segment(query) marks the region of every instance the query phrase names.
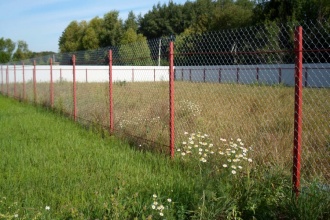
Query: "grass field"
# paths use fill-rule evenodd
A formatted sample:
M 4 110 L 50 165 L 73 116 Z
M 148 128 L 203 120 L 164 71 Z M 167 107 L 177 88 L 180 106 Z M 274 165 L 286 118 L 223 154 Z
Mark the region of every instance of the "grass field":
M 0 161 L 0 219 L 171 219 L 329 219 L 330 198 L 328 191 L 321 188 L 318 181 L 303 189 L 297 201 L 291 192 L 291 177 L 279 166 L 260 166 L 255 161 L 254 153 L 249 156 L 253 162 L 240 162 L 236 173 L 227 169 L 224 165 L 228 159 L 228 151 L 226 157 L 221 157 L 217 154 L 208 154 L 207 161 L 199 162 L 199 156 L 192 153 L 189 157 L 184 157 L 179 154 L 172 160 L 161 154 L 156 154 L 146 151 L 142 152 L 115 138 L 83 128 L 65 117 L 46 110 L 40 107 L 22 103 L 0 96 L 0 143 L 1 148 Z M 182 140 L 198 140 L 204 142 L 197 149 L 201 149 L 204 143 L 208 145 L 211 141 L 206 135 L 185 135 Z M 223 149 L 227 148 L 236 149 L 234 144 L 225 142 Z M 233 142 L 242 143 L 236 138 Z M 185 145 L 178 147 L 183 150 Z M 205 147 L 204 152 L 208 152 Z

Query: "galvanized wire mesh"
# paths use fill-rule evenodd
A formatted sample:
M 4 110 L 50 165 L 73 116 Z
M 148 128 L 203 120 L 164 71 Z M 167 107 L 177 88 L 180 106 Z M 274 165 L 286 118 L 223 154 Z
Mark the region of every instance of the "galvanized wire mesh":
M 296 24 L 277 25 L 273 22 L 262 26 L 198 34 L 186 34 L 147 41 L 143 38 L 135 43 L 89 51 L 53 55 L 39 58 L 1 65 L 1 93 L 6 95 L 51 107 L 72 116 L 76 115 L 78 121 L 89 126 L 109 129 L 110 125 L 110 86 L 113 92 L 114 133 L 118 136 L 124 137 L 137 148 L 168 152 L 169 136 L 169 42 L 174 40 L 175 48 L 174 56 L 175 74 L 175 145 L 179 147 L 184 139 L 184 132 L 195 133 L 200 132 L 209 136 L 215 145 L 220 144 L 221 138 L 230 139 L 242 139 L 246 145 L 252 147 L 257 163 L 267 166 L 282 167 L 290 176 L 292 172 L 292 154 L 294 138 L 295 92 L 295 38 L 294 32 Z M 330 109 L 329 99 L 330 95 L 330 24 L 326 22 L 300 24 L 303 28 L 303 109 L 301 178 L 305 184 L 316 179 L 329 184 L 330 180 L 330 127 L 329 123 Z M 112 50 L 112 82 L 109 83 L 109 50 Z M 75 55 L 75 86 L 73 82 L 73 55 Z M 74 111 L 74 96 L 76 100 L 76 114 Z

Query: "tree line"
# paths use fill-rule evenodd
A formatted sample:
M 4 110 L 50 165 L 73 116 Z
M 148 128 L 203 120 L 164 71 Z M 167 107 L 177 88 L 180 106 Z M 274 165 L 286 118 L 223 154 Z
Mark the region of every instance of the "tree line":
M 327 0 L 203 0 L 187 1 L 183 4 L 177 4 L 170 0 L 167 4 L 156 4 L 144 15 L 136 15 L 133 11 L 129 12 L 128 17 L 124 20 L 120 18 L 119 11 L 113 10 L 107 13 L 102 17 L 95 17 L 88 21 L 74 21 L 70 22 L 63 32 L 59 39 L 58 45 L 60 53 L 69 53 L 77 51 L 86 51 L 80 55 L 80 59 L 89 60 L 96 56 L 106 56 L 106 51 L 100 51 L 99 48 L 114 48 L 115 52 L 115 56 L 122 59 L 118 64 L 125 64 L 123 58 L 130 54 L 135 57 L 135 61 L 130 64 L 134 64 L 143 58 L 149 56 L 150 58 L 144 65 L 156 62 L 159 57 L 158 52 L 166 52 L 165 43 L 173 39 L 178 39 L 179 45 L 181 39 L 181 48 L 185 48 L 201 47 L 201 45 L 185 45 L 183 42 L 195 36 L 200 39 L 202 34 L 223 30 L 239 29 L 254 26 L 263 26 L 266 28 L 273 27 L 278 24 L 312 22 L 325 23 L 330 24 L 330 2 Z M 18 41 L 16 52 L 12 53 L 15 47 L 10 40 L 1 38 L 0 43 L 0 61 L 4 62 L 9 59 L 16 60 L 21 60 L 33 56 L 27 47 L 27 44 L 23 41 Z M 277 30 L 276 37 L 285 43 L 283 33 L 290 32 L 286 30 Z M 278 45 L 279 49 L 287 48 L 287 45 Z M 228 42 L 228 45 L 234 46 L 233 42 Z
M 2 37 L 1 39 L 0 37 L 0 63 L 7 63 L 11 61 L 19 61 L 47 55 L 54 54 L 54 52 L 49 51 L 37 52 L 33 52 L 29 50 L 28 45 L 25 41 L 21 40 L 15 42 L 8 38 L 6 39 Z
M 102 18 L 96 17 L 89 21 L 72 21 L 63 32 L 59 40 L 59 48 L 61 52 L 69 52 L 83 50 L 88 50 L 110 46 L 117 46 L 147 39 L 153 39 L 171 35 L 192 34 L 228 29 L 239 28 L 273 22 L 280 23 L 310 21 L 317 21 L 329 20 L 330 8 L 330 2 L 326 0 L 218 0 L 198 0 L 194 1 L 188 1 L 183 4 L 177 4 L 170 0 L 167 4 L 157 4 L 143 16 L 140 15 L 136 16 L 132 10 L 125 21 L 119 18 L 119 11 L 111 11 L 105 14 Z

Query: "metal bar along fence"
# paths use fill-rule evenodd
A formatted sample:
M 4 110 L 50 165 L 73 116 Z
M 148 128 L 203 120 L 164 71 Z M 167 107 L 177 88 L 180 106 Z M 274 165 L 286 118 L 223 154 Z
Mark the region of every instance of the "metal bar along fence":
M 330 134 L 329 118 L 330 106 L 330 66 L 328 42 L 328 32 L 324 32 L 320 24 L 304 27 L 304 39 L 302 26 L 295 29 L 291 26 L 269 27 L 254 27 L 235 31 L 209 33 L 193 36 L 178 36 L 174 42 L 165 39 L 111 48 L 99 49 L 95 51 L 84 51 L 71 54 L 63 54 L 1 65 L 1 93 L 8 96 L 48 106 L 70 116 L 76 121 L 88 127 L 104 132 L 104 128 L 111 134 L 125 138 L 133 145 L 140 149 L 163 152 L 174 158 L 175 148 L 183 142 L 185 132 L 201 132 L 209 135 L 215 144 L 220 144 L 220 138 L 241 138 L 254 149 L 257 163 L 265 165 L 277 165 L 288 171 L 292 177 L 293 190 L 298 197 L 301 186 L 309 183 L 316 179 L 326 184 L 330 184 L 330 156 L 329 152 Z M 273 28 L 278 32 L 275 37 L 269 28 Z

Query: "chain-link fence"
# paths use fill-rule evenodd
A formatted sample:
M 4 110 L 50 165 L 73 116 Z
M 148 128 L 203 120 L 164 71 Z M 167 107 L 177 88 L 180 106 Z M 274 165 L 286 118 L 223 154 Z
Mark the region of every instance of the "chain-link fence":
M 330 23 L 302 23 L 303 34 L 295 33 L 296 24 L 277 25 L 271 23 L 262 26 L 198 34 L 183 34 L 179 36 L 148 41 L 144 40 L 133 44 L 95 50 L 56 55 L 1 65 L 1 94 L 51 107 L 58 111 L 69 115 L 86 126 L 98 129 L 103 132 L 108 130 L 119 136 L 124 137 L 134 146 L 140 149 L 169 153 L 169 148 L 172 140 L 170 136 L 172 130 L 171 111 L 175 109 L 175 146 L 179 146 L 184 140 L 184 132 L 207 134 L 216 146 L 223 139 L 242 139 L 246 145 L 252 147 L 256 162 L 263 165 L 280 167 L 290 175 L 295 170 L 294 177 L 301 168 L 302 184 L 317 180 L 321 183 L 330 184 L 330 100 Z M 171 56 L 174 61 L 174 95 L 170 87 Z M 299 93 L 298 74 L 302 75 L 301 85 L 303 89 L 302 96 L 295 96 Z M 302 36 L 302 50 L 298 49 L 295 45 Z M 174 53 L 170 54 L 170 41 L 174 41 Z M 293 160 L 293 148 L 295 153 L 294 158 L 302 161 Z M 298 59 L 300 53 L 303 60 Z

